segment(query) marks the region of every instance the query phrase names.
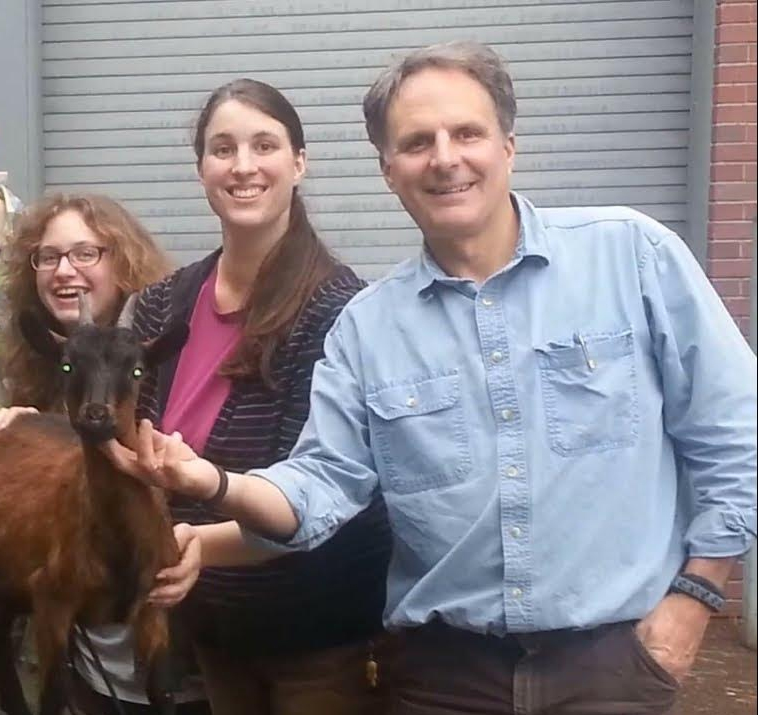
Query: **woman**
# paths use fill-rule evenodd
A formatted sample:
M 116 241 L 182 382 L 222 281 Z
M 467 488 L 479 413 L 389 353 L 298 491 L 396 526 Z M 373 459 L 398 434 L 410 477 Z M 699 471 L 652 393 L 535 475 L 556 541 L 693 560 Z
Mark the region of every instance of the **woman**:
M 14 235 L 4 255 L 7 299 L 10 316 L 28 308 L 40 314 L 53 330 L 65 335 L 78 323 L 79 313 L 77 294 L 80 290 L 88 295 L 95 322 L 108 325 L 118 316 L 126 296 L 165 276 L 168 271 L 166 258 L 145 229 L 119 204 L 106 196 L 56 194 L 43 199 L 26 209 L 16 223 Z M 12 408 L 0 408 L 0 429 L 21 412 L 32 410 L 63 412 L 60 370 L 52 370 L 44 359 L 33 352 L 21 335 L 15 322 L 11 320 L 2 338 L 2 373 Z M 133 684 L 133 661 L 126 661 L 115 668 L 104 658 L 110 681 L 122 703 L 122 708 L 131 715 L 148 712 L 144 689 Z M 91 677 L 92 690 L 78 681 L 76 698 L 80 709 L 92 715 L 115 713 L 107 685 L 100 676 Z M 177 708 L 182 715 L 205 715 L 209 712 L 201 689 L 197 685 L 178 695 L 180 700 L 188 701 Z M 121 640 L 125 626 L 114 626 L 104 629 L 104 637 Z M 82 648 L 81 657 L 95 669 L 87 648 Z
M 315 361 L 321 357 L 323 338 L 344 305 L 365 284 L 330 255 L 309 222 L 297 189 L 307 169 L 302 125 L 294 108 L 276 89 L 262 83 L 243 78 L 218 88 L 209 98 L 198 119 L 194 142 L 199 177 L 210 206 L 221 222 L 221 249 L 145 291 L 138 305 L 134 324 L 149 340 L 173 319 L 190 323 L 190 338 L 179 358 L 145 379 L 140 397 L 141 413 L 169 432 L 180 431 L 194 450 L 226 469 L 241 471 L 269 465 L 287 456 L 308 416 L 311 372 Z M 372 660 L 372 641 L 380 630 L 390 541 L 384 504 L 376 502 L 326 545 L 313 553 L 287 557 L 264 566 L 205 569 L 182 609 L 191 627 L 214 715 L 371 715 L 384 712 L 383 688 L 372 688 L 366 677 L 366 664 Z M 212 506 L 178 497 L 172 507 L 176 518 L 196 525 L 225 520 Z M 169 604 L 176 594 L 168 585 L 162 595 Z
M 167 260 L 143 227 L 118 203 L 104 196 L 55 194 L 45 198 L 27 208 L 17 220 L 15 233 L 4 253 L 5 290 L 9 313 L 16 316 L 22 309 L 32 309 L 42 315 L 53 329 L 65 333 L 78 321 L 77 289 L 89 294 L 95 320 L 100 323 L 108 323 L 117 315 L 127 295 L 167 274 Z M 51 371 L 43 359 L 33 352 L 21 335 L 16 324 L 11 321 L 2 340 L 2 372 L 12 405 L 32 405 L 43 411 L 63 411 L 58 371 Z

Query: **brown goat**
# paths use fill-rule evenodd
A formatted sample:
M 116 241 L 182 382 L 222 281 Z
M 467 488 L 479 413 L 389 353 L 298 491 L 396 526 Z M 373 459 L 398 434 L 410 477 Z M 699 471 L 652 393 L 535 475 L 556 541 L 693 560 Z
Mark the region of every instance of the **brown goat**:
M 164 715 L 173 712 L 173 702 L 164 679 L 168 637 L 166 612 L 147 604 L 146 597 L 160 568 L 177 563 L 178 551 L 162 494 L 117 471 L 96 445 L 114 436 L 126 445 L 136 443 L 135 408 L 138 382 L 142 372 L 178 351 L 186 339 L 187 325 L 178 325 L 150 344 L 141 344 L 131 329 L 135 295 L 128 301 L 115 328 L 94 326 L 86 302 L 80 297 L 80 323 L 67 340 L 48 330 L 35 317 L 25 314 L 20 321 L 24 335 L 36 350 L 52 359 L 51 368 L 64 372 L 64 395 L 69 417 L 24 414 L 0 432 L 0 709 L 11 715 L 29 715 L 14 666 L 10 637 L 11 624 L 16 616 L 32 612 L 40 665 L 40 715 L 59 715 L 64 707 L 66 683 L 66 655 L 74 623 L 85 627 L 114 622 L 127 622 L 134 626 L 138 664 L 147 669 L 148 699 Z

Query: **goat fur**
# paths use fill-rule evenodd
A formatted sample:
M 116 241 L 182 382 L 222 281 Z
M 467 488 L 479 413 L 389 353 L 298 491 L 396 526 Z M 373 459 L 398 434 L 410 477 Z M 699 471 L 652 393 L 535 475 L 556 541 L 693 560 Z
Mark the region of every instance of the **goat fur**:
M 86 627 L 121 621 L 133 625 L 138 663 L 148 671 L 148 699 L 164 713 L 174 712 L 162 674 L 169 642 L 166 612 L 145 602 L 159 569 L 178 562 L 179 556 L 163 494 L 118 471 L 98 449 L 96 442 L 114 435 L 125 444 L 136 444 L 135 418 L 136 387 L 125 396 L 108 384 L 109 374 L 98 378 L 108 399 L 96 410 L 109 416 L 113 423 L 113 435 L 97 430 L 94 440 L 81 426 L 87 415 L 86 391 L 76 395 L 67 387 L 66 400 L 71 418 L 46 414 L 23 414 L 0 432 L 0 707 L 10 715 L 29 715 L 13 665 L 9 631 L 14 617 L 32 612 L 40 667 L 40 715 L 59 715 L 63 710 L 67 648 L 74 623 Z M 136 344 L 136 338 L 124 328 L 86 328 L 78 329 L 88 340 L 104 342 L 95 364 L 87 367 L 95 372 L 103 367 L 97 361 L 120 363 L 115 370 L 133 370 L 130 360 L 143 360 L 154 346 L 137 346 L 127 358 L 111 347 L 121 340 Z M 180 326 L 163 344 L 163 353 L 178 350 L 186 339 L 186 326 Z M 38 336 L 35 341 L 44 350 L 66 351 L 62 339 Z

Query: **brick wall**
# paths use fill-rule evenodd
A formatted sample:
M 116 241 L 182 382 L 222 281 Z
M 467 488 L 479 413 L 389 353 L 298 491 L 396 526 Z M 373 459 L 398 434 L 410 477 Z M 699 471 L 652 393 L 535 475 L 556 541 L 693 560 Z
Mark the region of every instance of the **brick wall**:
M 713 133 L 711 153 L 711 174 L 708 237 L 708 274 L 746 336 L 749 332 L 751 263 L 756 217 L 756 33 L 757 1 L 721 0 L 717 4 L 713 105 Z M 739 615 L 742 587 L 742 568 L 740 564 L 726 590 L 729 601 L 728 615 Z
M 713 106 L 713 141 L 711 153 L 711 176 L 708 239 L 708 273 L 745 334 L 749 332 L 751 255 L 756 208 L 756 9 L 757 1 L 721 0 L 717 6 Z

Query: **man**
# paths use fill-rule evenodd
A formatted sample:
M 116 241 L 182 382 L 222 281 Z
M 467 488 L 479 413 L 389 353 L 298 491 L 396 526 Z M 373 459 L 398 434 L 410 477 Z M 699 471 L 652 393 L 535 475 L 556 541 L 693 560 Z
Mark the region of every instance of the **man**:
M 402 645 L 395 672 L 395 715 L 451 715 L 459 713 L 666 714 L 693 660 L 736 558 L 749 548 L 756 529 L 756 360 L 682 240 L 650 218 L 625 208 L 538 210 L 509 188 L 515 153 L 513 126 L 516 107 L 510 79 L 496 54 L 476 44 L 455 43 L 419 50 L 384 72 L 363 102 L 369 136 L 378 149 L 383 175 L 424 234 L 424 251 L 358 295 L 346 308 L 326 341 L 325 358 L 314 371 L 311 415 L 292 458 L 254 476 L 224 475 L 202 460 L 185 458 L 178 436 L 164 441 L 145 428 L 141 458 L 150 479 L 201 498 L 211 498 L 247 529 L 248 545 L 289 550 L 315 548 L 366 505 L 378 488 L 385 497 L 395 538 L 385 617 L 388 628 L 400 632 Z M 239 527 L 232 522 L 226 531 L 202 534 L 205 563 L 242 558 Z M 281 544 L 266 544 L 252 534 L 266 535 Z

